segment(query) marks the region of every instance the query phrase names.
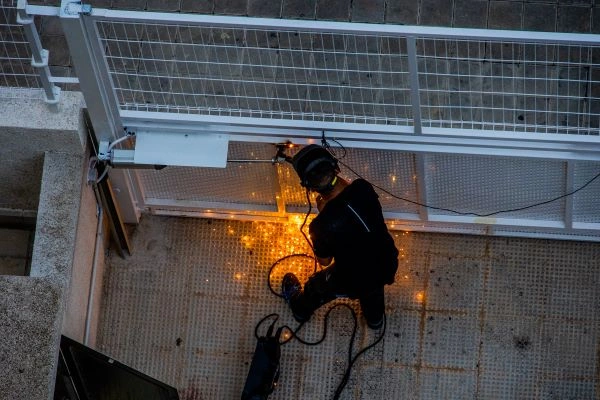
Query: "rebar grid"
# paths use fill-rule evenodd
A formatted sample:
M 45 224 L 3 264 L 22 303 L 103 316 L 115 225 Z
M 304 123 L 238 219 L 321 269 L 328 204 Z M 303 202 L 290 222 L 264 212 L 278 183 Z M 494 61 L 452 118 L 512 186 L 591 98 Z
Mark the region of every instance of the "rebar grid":
M 28 41 L 25 35 L 23 28 L 16 20 L 17 12 L 16 8 L 17 2 L 14 0 L 3 1 L 0 5 L 0 86 L 19 88 L 41 88 L 41 83 L 37 73 L 31 65 L 31 53 Z
M 414 124 L 411 90 L 419 90 L 423 126 L 430 127 L 552 133 L 597 134 L 600 127 L 598 47 L 587 44 L 562 44 L 473 39 L 417 38 L 416 53 L 411 55 L 404 37 L 381 33 L 360 34 L 257 28 L 253 29 L 99 21 L 98 28 L 121 109 L 224 116 L 249 117 L 407 126 Z M 416 57 L 416 70 L 410 72 L 409 57 Z M 411 72 L 417 81 L 411 81 Z

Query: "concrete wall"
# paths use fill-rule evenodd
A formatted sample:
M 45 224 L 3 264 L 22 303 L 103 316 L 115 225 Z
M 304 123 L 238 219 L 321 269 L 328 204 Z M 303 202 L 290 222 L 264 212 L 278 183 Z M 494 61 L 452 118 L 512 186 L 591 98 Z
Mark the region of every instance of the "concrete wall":
M 63 334 L 73 339 L 94 347 L 98 320 L 101 291 L 105 261 L 103 248 L 105 245 L 106 231 L 103 226 L 98 226 L 99 217 L 96 199 L 92 186 L 87 184 L 87 177 L 84 172 L 83 177 L 80 204 L 70 283 L 63 325 Z M 90 322 L 86 330 L 86 320 L 89 316 Z M 96 249 L 97 244 L 101 247 Z
M 75 236 L 78 220 L 81 191 L 80 179 L 83 154 L 48 152 L 45 155 L 30 277 L 0 277 L 0 292 L 6 295 L 0 296 L 0 336 L 11 340 L 0 341 L 0 351 L 4 372 L 0 380 L 0 392 L 5 398 L 31 400 L 40 399 L 50 399 L 53 391 L 58 351 L 66 299 L 69 291 L 74 254 Z
M 85 183 L 87 159 L 84 149 L 86 136 L 81 109 L 84 105 L 81 94 L 63 92 L 61 102 L 55 109 L 34 98 L 3 98 L 4 93 L 0 93 L 0 183 L 0 214 L 36 216 L 35 236 L 32 253 L 30 276 L 0 276 L 0 344 L 0 399 L 46 400 L 52 398 L 56 371 L 58 350 L 61 332 L 82 341 L 84 337 L 97 225 L 96 206 L 93 190 Z M 104 263 L 100 251 L 100 266 Z

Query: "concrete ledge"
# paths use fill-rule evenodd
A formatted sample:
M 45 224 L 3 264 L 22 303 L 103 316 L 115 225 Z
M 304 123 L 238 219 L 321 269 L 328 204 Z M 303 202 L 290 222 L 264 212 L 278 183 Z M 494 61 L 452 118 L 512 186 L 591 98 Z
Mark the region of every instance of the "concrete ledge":
M 67 287 L 70 280 L 81 195 L 81 179 L 83 163 L 83 158 L 81 154 L 76 155 L 63 153 L 48 152 L 45 156 L 33 251 L 30 277 L 45 277 L 56 281 Z
M 0 88 L 0 152 L 0 183 L 0 213 L 4 214 L 8 210 L 13 209 L 35 214 L 37 210 L 43 164 L 44 152 L 55 151 L 82 155 L 85 141 L 85 131 L 81 109 L 84 105 L 82 95 L 75 92 L 64 92 L 61 103 L 56 107 L 49 106 L 38 98 L 13 96 L 9 98 L 3 98 L 8 90 Z
M 46 279 L 11 276 L 0 276 L 0 338 L 0 363 L 2 370 L 0 381 L 0 398 L 15 400 L 51 400 L 53 393 L 48 393 L 54 385 L 62 319 L 62 298 L 64 290 L 60 285 Z
M 7 143 L 14 143 L 21 151 L 29 149 L 39 152 L 50 151 L 82 151 L 85 140 L 83 127 L 83 120 L 81 110 L 85 105 L 82 94 L 78 92 L 61 92 L 61 102 L 55 106 L 51 106 L 38 99 L 30 98 L 3 98 L 7 89 L 0 88 L 0 137 L 3 141 L 7 139 Z M 35 131 L 35 135 L 30 135 L 31 131 Z
M 0 100 L 0 141 L 3 145 L 0 155 L 4 162 L 0 169 L 0 178 L 11 178 L 3 181 L 15 184 L 0 192 L 0 200 L 5 199 L 7 205 L 0 205 L 13 217 L 37 215 L 35 222 L 36 229 L 32 255 L 30 277 L 0 276 L 0 370 L 0 399 L 48 400 L 53 398 L 60 337 L 64 327 L 64 318 L 71 289 L 76 242 L 78 234 L 85 165 L 84 146 L 86 135 L 82 114 L 83 99 L 80 93 L 64 93 L 61 102 L 55 110 L 38 99 L 17 98 Z M 23 166 L 22 170 L 35 177 L 24 184 L 20 174 L 15 175 L 14 166 Z M 86 222 L 81 229 L 84 235 L 94 235 L 93 223 Z M 89 264 L 85 256 L 79 256 L 81 269 Z M 93 200 L 88 200 L 87 210 L 94 211 Z M 86 297 L 73 300 L 85 305 Z M 9 195 L 16 191 L 21 194 Z
M 57 357 L 66 299 L 70 286 L 80 205 L 83 156 L 63 153 L 46 153 L 45 157 L 30 277 L 0 277 L 0 337 L 4 338 L 0 343 L 0 365 L 7 366 L 0 380 L 0 398 L 35 400 L 47 400 L 52 398 L 57 366 Z

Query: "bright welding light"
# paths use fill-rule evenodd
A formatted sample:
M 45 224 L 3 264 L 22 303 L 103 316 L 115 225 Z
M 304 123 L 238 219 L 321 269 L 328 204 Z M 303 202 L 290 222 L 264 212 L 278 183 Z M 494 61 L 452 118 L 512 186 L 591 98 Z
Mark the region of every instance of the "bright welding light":
M 425 297 L 425 296 L 424 292 L 420 291 L 415 294 L 415 299 L 418 303 L 422 303 L 424 301 Z

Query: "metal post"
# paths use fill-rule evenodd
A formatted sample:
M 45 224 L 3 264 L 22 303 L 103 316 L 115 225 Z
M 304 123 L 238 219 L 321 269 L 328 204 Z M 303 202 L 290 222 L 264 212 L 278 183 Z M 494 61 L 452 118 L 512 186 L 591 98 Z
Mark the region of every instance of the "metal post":
M 91 6 L 82 4 L 74 0 L 62 0 L 60 11 L 61 22 L 69 48 L 79 79 L 80 88 L 84 96 L 94 134 L 98 142 L 104 141 L 112 142 L 123 135 L 123 128 L 119 112 L 118 102 L 115 95 L 112 80 L 109 74 L 95 23 L 89 16 L 92 10 Z M 136 207 L 136 202 L 131 185 L 130 177 L 125 170 L 111 170 L 110 176 L 115 194 L 124 222 L 136 224 L 139 220 L 139 211 Z
M 407 43 L 407 50 L 409 69 L 411 97 L 414 125 L 414 133 L 420 135 L 422 132 L 421 111 L 420 107 L 421 101 L 420 101 L 418 69 L 416 47 L 416 39 L 412 36 L 406 37 Z
M 573 227 L 573 195 L 565 197 L 565 201 L 564 224 L 566 230 L 571 230 Z M 571 193 L 574 189 L 574 173 L 575 167 L 573 161 L 566 161 L 566 172 L 565 193 Z
M 427 185 L 426 181 L 427 173 L 425 166 L 425 155 L 422 153 L 415 153 L 415 167 L 417 195 L 417 201 L 423 205 L 419 207 L 418 211 L 420 220 L 425 221 L 429 221 L 429 209 L 424 205 L 428 203 L 427 190 Z
M 93 21 L 86 21 L 84 13 L 90 13 L 92 8 L 85 8 L 78 2 L 71 0 L 62 0 L 60 12 L 61 23 L 79 79 L 79 83 L 86 102 L 90 118 L 98 140 L 111 142 L 122 136 L 123 129 L 121 125 L 116 98 L 113 92 L 107 70 L 98 39 L 98 35 L 94 33 Z
M 31 65 L 38 71 L 40 80 L 45 93 L 45 102 L 52 105 L 58 104 L 60 96 L 60 88 L 53 84 L 51 74 L 48 65 L 49 51 L 43 48 L 37 31 L 35 28 L 33 16 L 27 14 L 26 10 L 27 4 L 27 0 L 18 0 L 17 7 L 17 23 L 22 25 L 30 47 L 32 55 Z

